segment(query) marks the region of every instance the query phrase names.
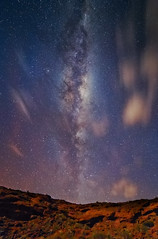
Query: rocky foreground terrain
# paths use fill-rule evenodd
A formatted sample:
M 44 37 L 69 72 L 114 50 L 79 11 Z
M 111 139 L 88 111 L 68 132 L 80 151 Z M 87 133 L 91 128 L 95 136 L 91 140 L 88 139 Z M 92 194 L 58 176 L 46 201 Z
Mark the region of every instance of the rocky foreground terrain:
M 122 239 L 128 239 L 132 238 L 143 239 L 149 238 L 158 239 L 158 198 L 151 200 L 139 200 L 131 202 L 121 203 L 113 204 L 115 203 L 97 203 L 82 205 L 78 205 L 59 200 L 53 200 L 50 196 L 46 195 L 24 192 L 0 187 L 0 238 L 10 239 L 17 238 L 23 239 L 26 238 L 36 238 L 41 239 L 45 238 L 50 239 L 66 239 L 77 238 L 82 239 L 86 238 L 93 239 L 113 239 L 117 238 Z

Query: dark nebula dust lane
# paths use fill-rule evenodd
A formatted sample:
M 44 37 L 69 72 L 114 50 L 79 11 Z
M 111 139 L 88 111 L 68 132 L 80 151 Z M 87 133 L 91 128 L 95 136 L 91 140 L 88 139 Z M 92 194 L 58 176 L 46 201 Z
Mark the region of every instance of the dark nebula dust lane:
M 17 189 L 49 194 L 53 197 L 79 203 L 83 203 L 99 201 L 124 201 L 143 198 L 152 198 L 157 196 L 158 164 L 158 96 L 158 72 L 157 68 L 158 58 L 158 30 L 157 26 L 158 6 L 157 2 L 153 0 L 128 0 L 109 1 L 105 0 L 63 0 L 33 1 L 18 0 L 12 1 L 2 0 L 0 4 L 0 65 L 1 69 L 0 82 L 0 185 Z

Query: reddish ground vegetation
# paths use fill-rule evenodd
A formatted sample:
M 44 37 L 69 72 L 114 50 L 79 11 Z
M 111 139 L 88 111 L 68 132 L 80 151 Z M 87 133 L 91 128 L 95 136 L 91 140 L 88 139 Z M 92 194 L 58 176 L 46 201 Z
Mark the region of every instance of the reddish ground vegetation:
M 158 239 L 158 198 L 151 200 L 140 200 L 123 203 L 97 203 L 82 205 L 73 204 L 62 200 L 55 200 L 47 195 L 37 194 L 4 188 L 5 187 L 0 187 L 0 238 L 9 239 L 19 238 L 22 239 L 26 238 L 31 239 L 36 238 L 41 239 L 45 238 L 52 239 L 69 239 L 74 238 L 82 239 L 86 238 L 93 239 L 132 239 L 130 238 L 139 239 Z

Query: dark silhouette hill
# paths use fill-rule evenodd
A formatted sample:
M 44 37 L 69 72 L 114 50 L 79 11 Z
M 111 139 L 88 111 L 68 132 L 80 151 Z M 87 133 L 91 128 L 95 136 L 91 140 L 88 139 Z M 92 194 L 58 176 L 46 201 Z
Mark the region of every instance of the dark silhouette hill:
M 158 198 L 151 200 L 144 200 L 146 199 L 122 203 L 94 203 L 82 205 L 75 204 L 60 200 L 56 200 L 47 195 L 38 194 L 16 190 L 8 189 L 4 187 L 0 187 L 0 238 L 9 239 L 19 238 L 22 239 L 26 238 L 31 239 L 36 238 L 41 239 L 45 238 L 50 239 L 66 239 L 77 238 L 82 239 L 86 238 L 93 239 L 118 239 L 128 239 L 132 238 L 143 239 L 158 239 Z

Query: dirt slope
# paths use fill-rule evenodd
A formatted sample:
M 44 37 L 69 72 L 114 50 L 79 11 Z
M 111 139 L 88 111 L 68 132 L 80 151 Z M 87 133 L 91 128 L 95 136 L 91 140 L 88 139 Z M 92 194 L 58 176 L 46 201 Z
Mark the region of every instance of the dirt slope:
M 21 238 L 33 238 L 64 239 L 78 238 L 82 239 L 86 238 L 93 239 L 102 239 L 106 238 L 110 239 L 114 238 L 125 239 L 135 238 L 140 239 L 158 239 L 158 198 L 151 200 L 139 200 L 131 202 L 121 203 L 113 204 L 115 203 L 96 203 L 84 205 L 79 205 L 73 204 L 60 200 L 53 200 L 49 195 L 36 194 L 28 192 L 24 192 L 0 187 L 0 238 L 8 239 Z

